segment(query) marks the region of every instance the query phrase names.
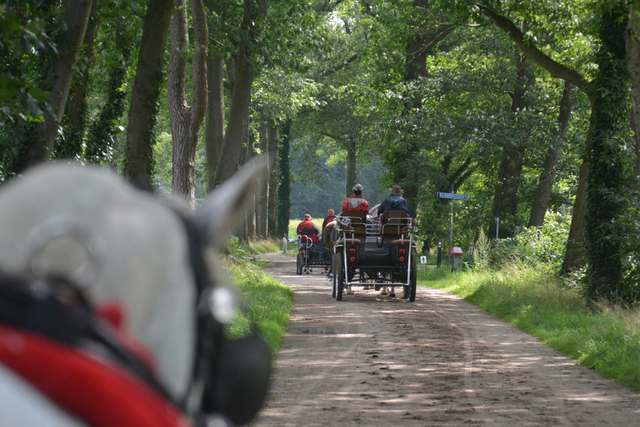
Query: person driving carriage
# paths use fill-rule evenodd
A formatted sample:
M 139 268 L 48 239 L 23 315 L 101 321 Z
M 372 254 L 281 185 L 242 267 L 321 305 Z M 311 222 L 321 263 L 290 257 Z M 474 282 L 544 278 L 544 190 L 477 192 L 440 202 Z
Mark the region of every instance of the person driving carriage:
M 306 236 L 315 244 L 319 243 L 318 235 L 320 232 L 319 228 L 314 222 L 313 224 L 312 218 L 310 214 L 305 214 L 305 219 L 298 225 L 297 230 L 297 234 Z
M 389 189 L 390 193 L 391 193 L 389 197 L 382 202 L 379 206 L 377 212 L 378 218 L 386 211 L 404 211 L 410 216 L 410 209 L 407 201 L 402 196 L 405 190 L 402 190 L 400 185 L 393 185 L 393 187 Z
M 360 184 L 355 184 L 352 189 L 353 194 L 346 199 L 343 204 L 342 208 L 342 212 L 349 211 L 362 211 L 368 214 L 369 212 L 369 206 L 367 202 L 362 195 L 363 190 L 363 186 Z

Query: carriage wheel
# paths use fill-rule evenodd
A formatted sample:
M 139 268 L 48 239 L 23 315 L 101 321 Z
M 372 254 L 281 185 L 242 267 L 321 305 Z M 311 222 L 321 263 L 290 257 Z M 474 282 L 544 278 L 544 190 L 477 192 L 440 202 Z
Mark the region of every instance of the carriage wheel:
M 335 297 L 337 301 L 341 301 L 343 292 L 345 278 L 343 261 L 343 257 L 341 252 L 337 252 L 334 257 L 334 269 L 335 291 Z
M 336 273 L 336 265 L 340 263 L 339 255 L 338 257 L 339 252 L 336 252 L 331 258 L 331 274 L 332 272 L 331 281 L 331 295 L 334 299 L 338 293 L 338 276 Z
M 418 272 L 418 268 L 416 264 L 416 257 L 411 253 L 411 263 L 409 275 L 409 286 L 404 286 L 404 297 L 409 299 L 410 302 L 414 302 L 416 299 L 416 289 L 418 286 L 418 280 L 417 276 Z
M 302 266 L 303 264 L 302 255 L 299 251 L 297 255 L 296 269 L 296 273 L 297 275 L 301 275 L 302 273 Z

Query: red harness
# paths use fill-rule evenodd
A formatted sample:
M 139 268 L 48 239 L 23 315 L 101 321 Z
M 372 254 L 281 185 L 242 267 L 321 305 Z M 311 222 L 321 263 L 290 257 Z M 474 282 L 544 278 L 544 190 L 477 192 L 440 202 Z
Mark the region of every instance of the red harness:
M 96 427 L 189 427 L 193 426 L 175 405 L 138 377 L 117 364 L 36 334 L 12 327 L 0 325 L 0 363 L 4 364 L 40 390 L 63 409 L 75 415 L 89 425 Z

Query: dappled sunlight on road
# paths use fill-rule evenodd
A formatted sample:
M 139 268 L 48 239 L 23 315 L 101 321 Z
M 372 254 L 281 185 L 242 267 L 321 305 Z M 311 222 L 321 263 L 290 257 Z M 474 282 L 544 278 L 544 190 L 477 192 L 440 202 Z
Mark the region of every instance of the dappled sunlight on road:
M 296 293 L 289 331 L 277 359 L 271 399 L 253 425 L 259 426 L 392 425 L 410 426 L 479 424 L 495 426 L 536 425 L 624 425 L 632 417 L 640 416 L 640 401 L 638 397 L 559 354 L 528 335 L 450 294 L 436 289 L 419 287 L 416 301 L 412 304 L 400 297 L 383 296 L 379 291 L 358 289 L 339 302 L 331 297 L 331 282 L 322 274 L 292 275 L 286 269 L 296 270 L 293 261 L 290 267 L 266 270 L 290 285 Z

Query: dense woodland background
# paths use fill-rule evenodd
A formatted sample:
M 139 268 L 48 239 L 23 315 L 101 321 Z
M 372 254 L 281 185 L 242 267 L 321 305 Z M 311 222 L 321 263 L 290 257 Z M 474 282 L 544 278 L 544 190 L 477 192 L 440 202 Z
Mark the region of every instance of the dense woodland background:
M 55 159 L 70 159 L 112 167 L 137 186 L 186 197 L 193 207 L 253 156 L 267 154 L 273 161 L 265 191 L 256 195 L 256 211 L 248 213 L 239 236 L 243 239 L 283 236 L 290 218 L 301 218 L 306 212 L 321 218 L 329 207 L 337 210 L 355 182 L 365 184 L 365 196 L 372 205 L 384 200 L 386 187 L 400 183 L 420 223 L 420 237 L 425 249 L 449 235 L 450 200 L 437 198 L 436 192 L 454 192 L 469 195 L 469 201 L 455 203 L 454 244 L 468 248 L 482 235 L 504 242 L 551 224 L 561 230 L 554 244 L 563 247 L 561 273 L 582 271 L 587 279 L 586 296 L 633 303 L 640 296 L 638 191 L 640 70 L 639 6 L 635 1 L 545 0 L 305 0 L 67 0 L 3 1 L 0 23 L 0 179 L 6 183 L 32 165 Z

